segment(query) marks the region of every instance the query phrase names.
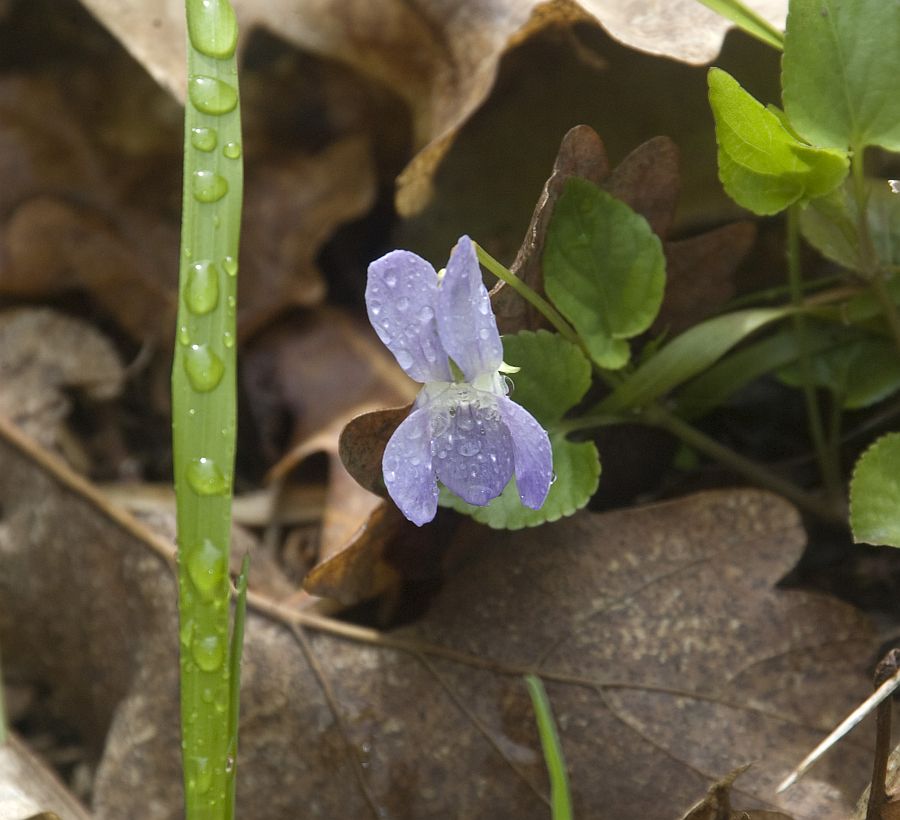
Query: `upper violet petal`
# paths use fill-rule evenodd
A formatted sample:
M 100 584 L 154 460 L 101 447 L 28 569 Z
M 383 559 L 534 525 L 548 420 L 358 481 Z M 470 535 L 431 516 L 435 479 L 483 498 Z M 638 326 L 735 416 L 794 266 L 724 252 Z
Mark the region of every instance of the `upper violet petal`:
M 511 435 L 514 453 L 516 484 L 522 504 L 532 509 L 539 509 L 546 499 L 553 478 L 551 445 L 547 433 L 527 410 L 506 397 L 498 397 L 498 408 Z
M 446 392 L 453 395 L 431 405 L 432 415 L 431 430 L 433 441 L 434 464 L 437 476 L 445 486 L 465 501 L 481 507 L 500 494 L 512 476 L 514 463 L 513 444 L 511 437 L 498 409 L 497 396 L 462 385 Z
M 447 355 L 440 339 L 435 319 L 438 297 L 437 274 L 428 262 L 414 253 L 401 250 L 394 250 L 369 265 L 365 298 L 369 319 L 379 338 L 392 352 L 401 368 L 417 382 L 448 381 L 451 377 Z
M 472 382 L 479 376 L 497 371 L 502 362 L 503 349 L 487 291 L 484 285 L 474 245 L 469 237 L 462 236 L 452 251 L 443 280 L 439 287 L 437 307 L 437 327 L 444 349 L 460 368 L 468 381 Z
M 432 457 L 430 433 L 431 423 L 428 406 L 414 410 L 397 428 L 386 446 L 382 462 L 384 481 L 389 494 L 403 514 L 416 525 L 421 526 L 433 519 L 437 511 L 438 491 Z

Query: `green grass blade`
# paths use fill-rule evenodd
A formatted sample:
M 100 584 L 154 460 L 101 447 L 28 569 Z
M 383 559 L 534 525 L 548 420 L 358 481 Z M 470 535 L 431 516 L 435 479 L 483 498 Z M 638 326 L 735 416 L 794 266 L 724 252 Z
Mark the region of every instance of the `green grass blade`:
M 540 678 L 534 675 L 526 675 L 525 680 L 536 716 L 539 734 L 551 784 L 552 820 L 572 820 L 571 799 L 565 762 L 547 694 Z
M 229 748 L 226 764 L 226 774 L 228 781 L 227 799 L 230 804 L 226 816 L 233 817 L 236 794 L 236 782 L 240 696 L 241 662 L 246 615 L 247 590 L 249 570 L 249 553 L 243 557 L 241 571 L 236 584 L 237 594 L 229 657 L 230 688 L 229 695 Z
M 182 732 L 186 814 L 189 820 L 224 820 L 230 816 L 228 767 L 231 677 L 228 642 L 231 588 L 228 567 L 236 419 L 235 338 L 236 279 L 242 192 L 241 132 L 236 59 L 237 25 L 229 0 L 186 0 L 188 31 L 188 98 L 185 108 L 184 179 L 178 327 L 172 377 L 173 409 L 173 449 L 178 522 Z
M 697 0 L 701 3 L 724 18 L 729 20 L 749 35 L 778 50 L 783 50 L 784 42 L 784 35 L 766 20 L 737 0 Z

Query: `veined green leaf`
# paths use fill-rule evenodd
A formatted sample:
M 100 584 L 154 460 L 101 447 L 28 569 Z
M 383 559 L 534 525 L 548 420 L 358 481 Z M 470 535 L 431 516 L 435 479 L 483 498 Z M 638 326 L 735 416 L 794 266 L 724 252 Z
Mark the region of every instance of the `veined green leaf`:
M 713 68 L 708 76 L 710 102 L 715 119 L 718 148 L 719 175 L 727 193 L 739 204 L 758 214 L 774 214 L 799 201 L 805 201 L 826 195 L 840 184 L 847 174 L 849 162 L 845 152 L 815 148 L 800 142 L 782 122 L 780 116 L 762 105 L 749 94 L 726 72 Z
M 660 241 L 645 220 L 626 205 L 586 180 L 572 177 L 568 182 L 556 205 L 547 233 L 543 256 L 544 285 L 548 296 L 579 333 L 595 361 L 603 367 L 617 369 L 626 365 L 630 355 L 627 339 L 646 330 L 657 315 L 662 299 L 665 281 L 665 262 Z
M 850 522 L 854 541 L 880 545 L 900 546 L 900 472 L 897 467 L 900 462 L 900 433 L 891 433 L 880 438 L 864 453 L 856 463 L 850 485 Z
M 900 4 L 886 0 L 791 0 L 785 35 L 782 78 L 785 109 L 792 124 L 804 138 L 815 145 L 827 148 L 860 150 L 867 145 L 879 145 L 890 150 L 900 150 L 900 96 L 896 89 L 900 66 Z

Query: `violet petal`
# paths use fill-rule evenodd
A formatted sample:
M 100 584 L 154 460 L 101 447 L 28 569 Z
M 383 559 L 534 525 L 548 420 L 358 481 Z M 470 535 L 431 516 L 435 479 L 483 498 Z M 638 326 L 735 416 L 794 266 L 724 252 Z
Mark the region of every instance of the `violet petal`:
M 401 368 L 417 382 L 448 381 L 451 377 L 447 355 L 439 337 L 435 318 L 438 298 L 437 274 L 428 262 L 414 253 L 401 250 L 394 250 L 369 265 L 365 298 L 369 320 L 381 340 L 392 352 Z
M 514 454 L 516 483 L 520 498 L 523 504 L 532 509 L 539 509 L 546 499 L 553 478 L 551 445 L 547 433 L 526 409 L 505 397 L 498 397 L 498 408 L 511 435 Z
M 452 251 L 445 275 L 439 289 L 437 307 L 437 321 L 438 331 L 445 350 L 460 368 L 469 382 L 481 375 L 496 372 L 502 363 L 503 349 L 487 291 L 484 285 L 474 246 L 468 236 L 462 236 Z
M 431 427 L 429 411 L 427 407 L 415 410 L 398 426 L 386 447 L 382 462 L 384 480 L 389 494 L 400 510 L 410 521 L 420 526 L 432 520 L 437 512 L 438 490 L 432 460 L 430 432 Z
M 497 407 L 497 397 L 468 387 L 454 389 L 455 399 L 449 402 L 431 405 L 431 431 L 433 442 L 434 464 L 437 476 L 451 491 L 470 504 L 482 506 L 501 493 L 512 476 L 514 463 L 513 441 Z

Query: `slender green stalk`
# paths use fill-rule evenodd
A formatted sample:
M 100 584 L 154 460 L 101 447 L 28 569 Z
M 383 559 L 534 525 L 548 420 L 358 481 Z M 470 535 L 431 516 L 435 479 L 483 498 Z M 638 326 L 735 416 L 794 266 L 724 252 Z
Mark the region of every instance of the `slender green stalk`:
M 240 697 L 241 660 L 246 614 L 247 590 L 249 571 L 249 555 L 245 555 L 242 561 L 242 566 L 236 587 L 237 596 L 230 648 L 229 664 L 230 668 L 229 715 L 228 733 L 229 737 L 229 747 L 226 762 L 226 772 L 232 775 L 229 789 L 226 795 L 227 805 L 226 817 L 233 817 L 236 794 L 236 780 L 237 750 Z
M 536 716 L 538 730 L 551 784 L 551 803 L 553 820 L 572 820 L 571 799 L 566 766 L 549 700 L 540 677 L 530 674 L 525 676 L 525 680 Z
M 183 210 L 177 343 L 173 366 L 173 447 L 178 526 L 182 742 L 186 813 L 189 820 L 228 820 L 236 765 L 228 753 L 236 748 L 231 706 L 233 660 L 228 643 L 231 590 L 228 568 L 236 421 L 235 338 L 236 279 L 242 191 L 241 136 L 236 62 L 237 22 L 229 0 L 186 0 L 188 31 L 188 96 L 185 113 Z
M 799 218 L 798 206 L 794 205 L 787 209 L 787 249 L 788 277 L 792 304 L 796 309 L 791 318 L 798 345 L 798 360 L 806 409 L 808 427 L 823 483 L 829 496 L 836 499 L 840 497 L 841 480 L 837 459 L 827 440 L 813 376 L 812 362 L 806 331 L 806 318 L 799 309 L 802 305 L 803 295 L 802 275 L 800 257 Z
M 723 17 L 734 23 L 745 32 L 770 46 L 779 50 L 783 50 L 784 44 L 784 35 L 766 20 L 737 0 L 698 0 L 698 1 Z

